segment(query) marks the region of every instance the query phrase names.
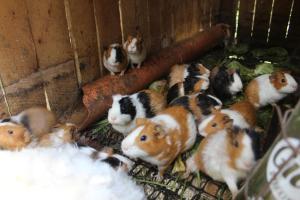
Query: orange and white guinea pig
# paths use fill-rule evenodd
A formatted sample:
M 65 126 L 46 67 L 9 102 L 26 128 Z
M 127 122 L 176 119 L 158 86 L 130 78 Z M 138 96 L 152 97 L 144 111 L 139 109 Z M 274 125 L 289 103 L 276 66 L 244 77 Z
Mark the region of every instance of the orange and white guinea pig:
M 186 162 L 187 173 L 201 171 L 208 175 L 215 180 L 225 182 L 228 186 L 234 198 L 238 191 L 237 182 L 242 179 L 244 179 L 251 170 L 259 157 L 259 136 L 256 132 L 246 129 L 240 129 L 236 127 L 232 127 L 230 128 L 226 128 L 204 138 L 201 142 L 197 150 Z
M 134 68 L 135 63 L 139 69 L 140 67 L 145 59 L 146 59 L 147 51 L 146 46 L 145 48 L 144 42 L 140 33 L 137 33 L 137 35 L 135 37 L 130 35 L 128 37 L 123 46 L 123 47 L 127 53 L 130 61 L 131 67 Z
M 115 75 L 115 73 L 120 73 L 120 76 L 124 75 L 128 65 L 128 57 L 126 52 L 120 44 L 114 43 L 115 44 L 111 44 L 104 52 L 103 57 L 103 63 L 106 69 L 110 71 L 111 75 Z
M 223 109 L 219 111 L 215 111 L 198 125 L 198 128 L 199 134 L 205 137 L 211 134 L 221 130 L 225 128 L 227 124 L 231 124 L 240 128 L 254 128 L 256 124 L 256 115 L 255 108 L 252 106 L 253 105 L 246 100 L 245 101 L 241 101 L 234 104 L 230 107 L 227 109 Z
M 126 137 L 122 142 L 121 147 L 124 154 L 132 158 L 138 158 L 157 166 L 159 171 L 159 177 L 161 177 L 170 164 L 175 160 L 178 155 L 189 149 L 194 145 L 196 138 L 196 126 L 194 116 L 182 106 L 174 106 L 166 109 L 153 118 L 147 119 L 139 118 L 137 121 L 137 128 Z
M 183 64 L 179 65 L 177 64 L 173 66 L 172 65 L 171 71 L 168 78 L 169 83 L 169 88 L 170 88 L 177 83 L 181 83 L 185 81 L 187 78 L 187 80 L 193 78 L 199 78 L 199 76 L 203 76 L 204 77 L 209 78 L 210 74 L 210 69 L 209 71 L 206 67 L 199 63 L 192 63 L 190 64 Z
M 245 92 L 246 96 L 247 99 L 257 108 L 270 104 L 275 103 L 280 100 L 287 96 L 287 95 L 296 91 L 298 87 L 298 83 L 295 80 L 290 74 L 285 72 L 278 71 L 271 74 L 266 74 L 259 76 L 251 81 L 246 88 Z

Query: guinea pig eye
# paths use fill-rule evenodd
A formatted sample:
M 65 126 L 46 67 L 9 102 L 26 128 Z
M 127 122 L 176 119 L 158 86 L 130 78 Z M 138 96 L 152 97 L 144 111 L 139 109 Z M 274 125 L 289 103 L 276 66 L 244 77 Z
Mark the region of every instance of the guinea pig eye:
M 8 134 L 12 135 L 14 132 L 12 130 L 8 130 Z
M 147 137 L 146 135 L 142 135 L 140 138 L 141 141 L 146 141 Z
M 213 123 L 211 126 L 215 128 L 216 126 L 217 128 L 217 123 Z
M 281 83 L 285 83 L 287 81 L 285 79 L 281 79 Z

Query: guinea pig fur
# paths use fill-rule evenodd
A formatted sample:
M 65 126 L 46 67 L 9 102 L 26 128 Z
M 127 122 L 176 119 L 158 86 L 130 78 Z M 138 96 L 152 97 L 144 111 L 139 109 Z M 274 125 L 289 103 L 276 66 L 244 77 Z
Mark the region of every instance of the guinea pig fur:
M 20 113 L 9 118 L 4 119 L 0 121 L 0 123 L 3 122 L 11 122 L 15 124 L 19 124 L 22 125 L 27 128 L 29 132 L 33 135 L 38 136 L 40 136 L 46 133 L 49 133 L 54 126 L 57 122 L 55 115 L 50 111 L 45 108 L 41 107 L 33 107 L 20 112 Z
M 237 182 L 242 179 L 244 179 L 254 166 L 259 156 L 257 153 L 259 148 L 259 135 L 253 131 L 232 127 L 234 128 L 224 129 L 219 131 L 204 138 L 201 142 L 197 150 L 186 162 L 187 173 L 201 171 L 205 173 L 215 180 L 225 182 L 228 186 L 234 198 L 238 192 Z
M 188 95 L 177 98 L 170 103 L 169 106 L 181 105 L 183 106 L 193 114 L 195 118 L 198 122 L 202 121 L 205 117 L 211 114 L 215 110 L 220 110 L 222 106 L 222 102 L 217 98 L 211 95 L 208 95 L 200 93 L 197 93 L 192 95 Z
M 174 106 L 166 109 L 154 117 L 149 119 L 143 118 L 139 118 L 137 121 L 137 128 L 128 135 L 121 143 L 121 147 L 124 154 L 132 158 L 138 158 L 157 166 L 159 171 L 159 177 L 161 177 L 170 164 L 176 159 L 176 157 L 193 146 L 195 142 L 197 134 L 195 120 L 192 114 L 182 106 Z
M 134 66 L 134 64 L 137 64 L 137 68 L 141 68 L 140 67 L 145 59 L 146 59 L 147 51 L 143 41 L 142 36 L 138 33 L 136 37 L 130 36 L 129 35 L 123 46 L 128 55 L 131 65 L 132 69 Z
M 205 137 L 220 130 L 224 129 L 227 124 L 229 123 L 240 128 L 254 128 L 256 124 L 256 115 L 255 110 L 251 104 L 246 101 L 240 101 L 242 102 L 238 102 L 227 109 L 223 109 L 219 111 L 215 111 L 198 125 L 198 128 L 199 134 Z
M 190 64 L 183 64 L 179 65 L 177 64 L 172 67 L 168 78 L 168 82 L 169 88 L 170 88 L 177 83 L 180 83 L 185 81 L 185 79 L 196 78 L 200 76 L 202 76 L 208 78 L 209 78 L 210 74 L 210 70 L 209 70 L 201 64 L 199 63 L 192 63 Z
M 104 162 L 95 160 L 91 158 L 89 148 L 81 148 L 71 145 L 67 145 L 57 148 L 34 148 L 24 149 L 20 151 L 0 151 L 0 175 L 1 199 L 18 200 L 22 199 L 27 200 L 52 200 L 56 199 L 71 200 L 84 200 L 115 199 L 130 200 L 135 199 L 139 200 L 146 199 L 142 188 L 137 186 L 125 172 L 114 170 L 110 165 Z
M 199 77 L 190 78 L 186 78 L 184 82 L 177 83 L 175 84 L 170 88 L 169 89 L 167 93 L 167 102 L 168 104 L 173 100 L 178 97 L 195 93 L 207 90 L 209 86 L 209 80 L 207 77 L 203 76 L 197 76 Z
M 115 73 L 119 73 L 120 71 L 120 76 L 124 75 L 128 65 L 128 57 L 126 52 L 120 44 L 114 43 L 116 44 L 111 44 L 108 49 L 105 50 L 103 56 L 103 63 L 106 69 L 110 71 L 111 75 L 115 75 Z
M 113 128 L 119 132 L 125 135 L 132 131 L 136 126 L 135 121 L 138 118 L 142 118 L 146 117 L 148 118 L 152 117 L 161 110 L 165 108 L 166 103 L 165 102 L 165 97 L 157 92 L 150 90 L 144 90 L 137 93 L 128 96 L 128 95 L 123 96 L 121 95 L 115 95 L 112 97 L 113 99 L 112 107 L 108 110 L 108 119 L 109 123 L 111 123 Z
M 212 91 L 213 94 L 223 101 L 230 98 L 235 95 L 243 89 L 243 84 L 239 75 L 237 71 L 233 69 L 227 69 L 226 67 L 222 66 L 221 67 L 217 67 L 213 68 L 210 79 L 210 83 Z
M 265 74 L 257 77 L 250 82 L 247 86 L 245 92 L 246 97 L 249 101 L 251 103 L 257 108 L 270 104 L 275 103 L 280 100 L 287 96 L 287 95 L 296 91 L 298 87 L 298 83 L 295 80 L 290 74 L 285 72 L 278 71 L 271 74 Z

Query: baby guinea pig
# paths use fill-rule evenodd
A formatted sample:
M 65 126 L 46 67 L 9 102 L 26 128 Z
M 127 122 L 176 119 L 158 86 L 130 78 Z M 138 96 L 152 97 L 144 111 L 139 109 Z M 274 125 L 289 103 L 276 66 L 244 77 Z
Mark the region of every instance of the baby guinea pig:
M 167 103 L 169 104 L 170 102 L 178 97 L 195 93 L 207 90 L 209 86 L 209 80 L 207 77 L 203 76 L 199 76 L 196 78 L 197 77 L 191 78 L 186 78 L 184 82 L 177 83 L 175 84 L 170 88 L 169 89 L 167 93 Z
M 216 132 L 223 129 L 228 124 L 230 124 L 236 126 L 240 128 L 254 128 L 256 125 L 256 113 L 254 107 L 247 101 L 241 101 L 234 104 L 230 107 L 227 109 L 223 109 L 219 111 L 213 111 L 212 115 L 209 116 L 200 123 L 198 127 L 199 134 L 205 137 L 208 135 Z
M 250 82 L 247 86 L 245 92 L 246 97 L 249 101 L 251 103 L 257 108 L 270 104 L 275 103 L 280 100 L 287 96 L 287 95 L 296 91 L 298 87 L 298 83 L 295 80 L 290 74 L 285 72 L 278 71 L 271 74 L 265 74 L 257 77 Z
M 3 122 L 1 123 L 0 124 L 0 147 L 1 149 L 10 150 L 18 150 L 23 148 L 27 146 L 31 141 L 31 135 L 32 135 L 27 128 L 26 128 L 22 125 L 11 122 Z
M 143 118 L 139 118 L 136 123 L 137 123 L 136 129 L 129 134 L 121 143 L 121 148 L 124 154 L 132 158 L 138 158 L 157 166 L 159 171 L 159 177 L 162 177 L 165 171 L 168 167 L 177 157 L 179 155 L 193 146 L 195 142 L 197 133 L 194 116 L 182 106 L 174 106 L 166 109 L 154 117 L 149 119 Z
M 113 102 L 111 107 L 108 112 L 108 119 L 109 123 L 111 123 L 113 128 L 122 134 L 126 135 L 132 131 L 136 127 L 135 120 L 138 118 L 148 118 L 153 117 L 157 113 L 163 109 L 164 109 L 166 105 L 164 96 L 157 92 L 150 90 L 144 90 L 137 93 L 130 95 L 125 95 L 123 96 L 118 94 L 113 96 Z
M 203 93 L 198 93 L 196 94 L 184 96 L 177 98 L 170 103 L 169 106 L 181 105 L 183 106 L 193 114 L 195 118 L 198 122 L 202 121 L 205 117 L 209 115 L 215 110 L 219 110 L 222 106 L 222 102 L 217 98 L 211 95 L 201 94 Z
M 222 67 L 214 67 L 211 73 L 210 82 L 212 93 L 217 97 L 223 101 L 231 98 L 243 89 L 243 84 L 241 80 L 240 76 L 236 70 L 234 69 L 228 69 L 224 66 L 220 66 Z
M 53 127 L 57 122 L 55 115 L 50 111 L 45 108 L 41 107 L 34 107 L 27 109 L 16 115 L 12 116 L 12 117 L 1 120 L 0 123 L 3 122 L 9 122 L 22 125 L 27 128 L 30 133 L 36 136 L 40 136 L 46 133 L 49 133 Z
M 199 63 L 192 63 L 190 64 L 186 64 L 176 65 L 172 66 L 171 71 L 168 78 L 168 82 L 169 88 L 170 88 L 177 83 L 181 83 L 185 81 L 185 79 L 196 78 L 200 76 L 202 76 L 208 78 L 209 78 L 210 74 L 210 70 L 209 70 L 201 64 Z
M 139 32 L 136 36 L 136 37 L 130 35 L 127 39 L 123 46 L 123 47 L 127 53 L 128 56 L 131 64 L 132 69 L 133 68 L 135 63 L 139 69 L 145 59 L 147 54 L 147 51 L 143 41 L 142 37 L 140 33 Z
M 105 50 L 103 56 L 103 63 L 106 69 L 110 71 L 111 75 L 115 75 L 115 73 L 119 73 L 120 71 L 120 76 L 124 75 L 128 65 L 128 57 L 126 52 L 123 48 L 122 45 L 115 43 L 116 44 L 111 44 L 108 49 Z
M 232 127 L 221 130 L 204 138 L 201 142 L 197 150 L 186 162 L 187 173 L 201 171 L 208 175 L 213 179 L 217 181 L 225 182 L 228 186 L 234 199 L 238 192 L 237 184 L 239 180 L 246 178 L 248 174 L 254 166 L 259 156 L 259 135 L 254 131 L 246 129 L 240 129 L 236 127 Z

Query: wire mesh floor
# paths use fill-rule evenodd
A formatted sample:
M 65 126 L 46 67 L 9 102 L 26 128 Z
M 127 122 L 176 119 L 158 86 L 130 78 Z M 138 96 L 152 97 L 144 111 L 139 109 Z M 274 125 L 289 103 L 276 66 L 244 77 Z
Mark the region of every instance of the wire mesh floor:
M 190 200 L 209 199 L 207 200 L 216 199 L 230 199 L 231 196 L 225 184 L 214 181 L 204 174 L 200 173 L 197 175 L 191 175 L 187 178 L 180 178 L 179 175 L 171 173 L 171 167 L 164 175 L 163 179 L 159 180 L 156 179 L 157 171 L 156 167 L 142 161 L 138 160 L 128 175 L 132 176 L 136 183 L 143 186 L 147 199 L 152 200 L 170 200 L 185 199 Z M 78 143 L 91 146 L 96 149 L 100 149 L 105 146 L 113 147 L 116 152 L 121 153 L 120 148 L 120 144 L 123 138 L 122 134 L 115 132 L 109 125 L 105 130 L 97 131 L 93 130 L 93 126 L 90 130 L 75 136 Z

